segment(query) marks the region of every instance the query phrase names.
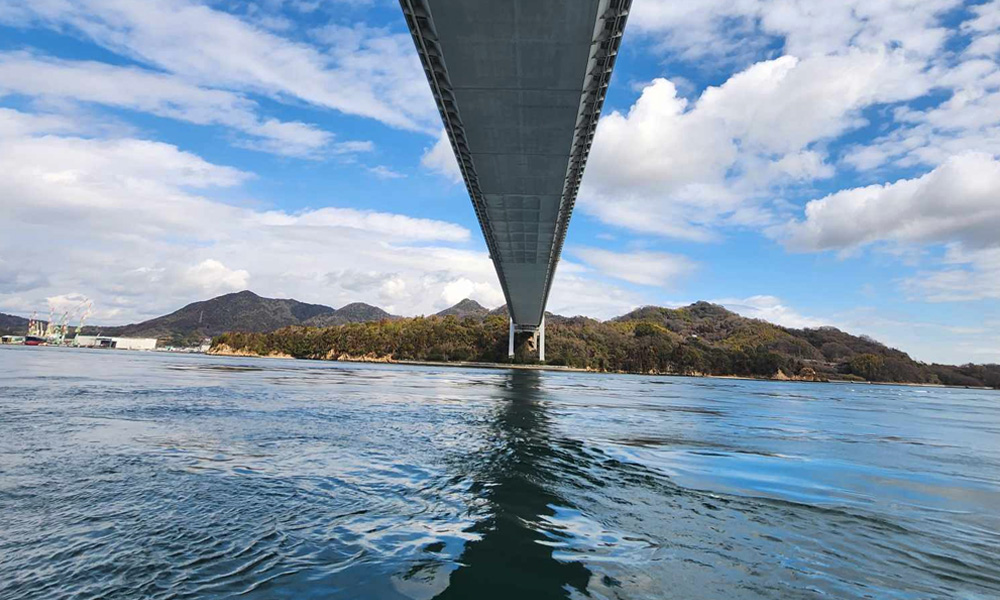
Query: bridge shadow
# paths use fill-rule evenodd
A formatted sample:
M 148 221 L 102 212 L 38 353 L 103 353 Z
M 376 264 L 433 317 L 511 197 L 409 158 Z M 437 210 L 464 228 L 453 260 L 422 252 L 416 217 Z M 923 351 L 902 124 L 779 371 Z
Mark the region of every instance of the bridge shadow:
M 504 404 L 498 410 L 492 433 L 495 441 L 489 456 L 475 462 L 483 468 L 473 475 L 491 509 L 491 516 L 475 525 L 473 531 L 483 536 L 478 541 L 470 543 L 459 558 L 460 567 L 451 573 L 449 586 L 436 599 L 567 598 L 572 590 L 585 592 L 591 573 L 582 563 L 558 561 L 553 555 L 552 540 L 539 530 L 538 524 L 548 517 L 555 515 L 554 506 L 569 506 L 567 500 L 558 496 L 555 478 L 548 460 L 553 456 L 550 420 L 541 397 L 540 387 L 541 375 L 534 371 L 514 370 L 506 378 L 498 400 Z

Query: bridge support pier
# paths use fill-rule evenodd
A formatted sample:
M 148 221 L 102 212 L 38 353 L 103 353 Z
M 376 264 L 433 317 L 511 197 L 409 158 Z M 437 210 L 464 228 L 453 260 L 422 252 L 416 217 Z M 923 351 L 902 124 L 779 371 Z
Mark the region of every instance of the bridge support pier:
M 509 358 L 513 358 L 515 354 L 515 328 L 514 323 L 511 317 L 510 322 L 508 352 Z
M 538 332 L 538 358 L 540 362 L 545 362 L 545 319 L 543 314 L 542 318 L 539 325 Z
M 516 326 L 511 318 L 510 323 L 508 349 L 508 358 L 514 358 L 515 354 L 515 345 L 516 335 L 518 332 L 531 334 L 530 339 L 526 341 L 527 346 L 527 350 L 537 350 L 538 355 L 538 359 L 541 363 L 545 361 L 545 320 L 543 315 L 538 327 L 522 326 Z

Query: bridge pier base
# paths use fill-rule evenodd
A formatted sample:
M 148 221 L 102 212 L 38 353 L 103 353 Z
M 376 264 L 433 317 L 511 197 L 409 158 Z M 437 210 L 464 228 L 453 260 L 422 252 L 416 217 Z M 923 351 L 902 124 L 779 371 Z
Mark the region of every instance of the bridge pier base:
M 526 326 L 517 326 L 511 318 L 510 324 L 508 348 L 508 357 L 512 359 L 515 355 L 515 343 L 517 333 L 527 333 L 531 335 L 525 342 L 527 352 L 537 351 L 538 359 L 541 363 L 545 361 L 545 320 L 543 315 L 538 327 Z

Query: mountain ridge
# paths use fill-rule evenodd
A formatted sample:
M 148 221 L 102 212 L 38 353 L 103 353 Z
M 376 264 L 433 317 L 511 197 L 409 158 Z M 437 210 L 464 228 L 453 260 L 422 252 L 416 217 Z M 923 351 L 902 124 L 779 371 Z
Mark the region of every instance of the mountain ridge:
M 465 298 L 454 305 L 435 314 L 435 316 L 441 317 L 454 316 L 459 318 L 472 317 L 485 317 L 491 313 L 490 309 L 469 298 Z
M 397 318 L 378 307 L 358 302 L 348 304 L 338 309 L 326 305 L 301 302 L 293 299 L 267 298 L 248 290 L 243 290 L 188 304 L 170 313 L 136 323 L 113 326 L 90 325 L 83 328 L 83 334 L 137 337 L 155 337 L 165 344 L 179 346 L 196 345 L 204 339 L 216 336 L 228 331 L 267 332 L 294 325 L 304 325 L 321 327 L 376 320 Z M 28 318 L 0 313 L 0 333 L 23 335 L 27 329 Z
M 815 381 L 843 380 L 984 387 L 1000 387 L 1000 365 L 941 365 L 916 362 L 905 353 L 864 336 L 855 336 L 832 327 L 793 329 L 738 315 L 719 305 L 700 302 L 680 308 L 643 307 L 604 322 L 584 317 L 547 317 L 546 349 L 548 364 L 601 372 L 730 376 Z M 226 333 L 214 339 L 211 352 L 333 360 L 506 363 L 508 322 L 505 311 L 491 311 L 485 316 L 436 315 L 317 328 L 294 326 L 268 333 Z M 528 349 L 527 334 L 518 334 L 514 363 L 533 362 L 535 353 Z
M 254 332 L 265 332 L 300 323 L 304 320 L 323 314 L 335 312 L 333 308 L 325 305 L 304 303 L 293 299 L 279 299 L 262 297 L 248 290 L 244 290 L 188 304 L 168 314 L 141 322 L 121 326 L 85 328 L 85 331 L 99 331 L 105 334 L 135 337 L 154 337 L 175 345 L 187 345 L 197 343 L 202 339 L 215 336 L 230 330 L 237 329 Z
M 5 335 L 24 335 L 27 330 L 29 319 L 21 316 L 3 313 L 0 313 L 0 334 Z
M 940 382 L 952 385 L 1000 385 L 1000 367 L 995 374 L 991 366 L 966 365 L 959 367 L 922 363 L 867 336 L 856 336 L 832 327 L 793 329 L 742 316 L 714 303 L 698 302 L 679 308 L 643 306 L 606 321 L 546 313 L 549 362 L 599 370 L 622 370 L 632 372 L 703 372 L 729 374 L 783 373 L 803 378 L 853 378 L 873 381 Z M 427 340 L 416 340 L 408 347 L 370 345 L 344 348 L 344 355 L 378 353 L 416 358 L 462 356 L 461 360 L 504 361 L 506 357 L 507 306 L 490 309 L 468 298 L 429 317 L 403 318 L 375 306 L 356 301 L 336 309 L 326 305 L 263 297 L 246 290 L 188 304 L 167 315 L 123 326 L 85 328 L 84 333 L 157 338 L 170 345 L 193 345 L 208 337 L 218 338 L 239 332 L 254 336 L 254 348 L 282 347 L 281 337 L 296 338 L 327 335 L 335 346 L 339 329 L 354 327 L 364 334 L 388 329 L 405 338 L 409 331 L 423 330 Z M 28 318 L 0 313 L 0 333 L 24 334 Z M 303 358 L 317 348 L 313 342 L 299 344 Z M 451 328 L 449 335 L 435 329 L 439 325 Z M 325 348 L 322 357 L 337 348 Z
M 401 318 L 387 312 L 379 307 L 360 302 L 354 302 L 328 313 L 320 314 L 305 320 L 302 324 L 307 326 L 326 327 L 353 323 L 396 319 Z

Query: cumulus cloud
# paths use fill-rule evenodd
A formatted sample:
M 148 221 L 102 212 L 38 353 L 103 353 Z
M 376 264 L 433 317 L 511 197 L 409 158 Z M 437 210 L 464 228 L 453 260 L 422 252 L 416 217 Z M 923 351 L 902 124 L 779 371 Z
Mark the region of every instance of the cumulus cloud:
M 801 58 L 786 56 L 754 64 L 721 85 L 707 88 L 695 103 L 678 96 L 676 86 L 665 78 L 652 81 L 626 115 L 616 111 L 600 119 L 581 195 L 582 209 L 606 222 L 638 231 L 697 241 L 714 239 L 714 228 L 723 224 L 761 224 L 769 221 L 763 202 L 772 186 L 784 183 L 811 182 L 834 174 L 816 145 L 865 124 L 859 111 L 874 104 L 897 102 L 922 95 L 931 85 L 921 72 L 921 65 L 896 52 L 855 50 L 842 55 Z
M 718 214 L 732 209 L 738 200 L 723 185 L 726 171 L 736 159 L 737 149 L 720 124 L 687 111 L 688 101 L 678 97 L 675 86 L 667 80 L 658 79 L 645 89 L 639 99 L 627 114 L 612 112 L 601 119 L 591 152 L 580 198 L 583 210 L 611 224 L 645 232 L 699 240 L 710 238 L 699 215 L 712 219 Z
M 250 276 L 248 271 L 242 269 L 236 270 L 228 268 L 222 263 L 213 259 L 206 259 L 197 264 L 185 269 L 183 274 L 184 282 L 202 294 L 213 295 L 242 290 L 248 288 Z
M 487 307 L 492 308 L 505 303 L 502 292 L 495 286 L 478 282 L 463 277 L 448 282 L 444 287 L 439 305 L 443 308 L 451 306 L 466 298 L 473 299 Z
M 597 248 L 581 247 L 573 249 L 572 253 L 606 276 L 641 285 L 663 287 L 676 285 L 677 280 L 690 274 L 696 267 L 695 263 L 688 258 L 680 255 L 658 252 L 643 251 L 633 252 L 616 252 Z
M 886 184 L 847 189 L 806 204 L 804 218 L 771 229 L 771 233 L 792 250 L 803 251 L 834 250 L 849 253 L 868 245 L 879 244 L 897 248 L 909 248 L 929 245 L 946 247 L 945 255 L 934 268 L 928 267 L 925 259 L 916 273 L 901 280 L 902 289 L 910 298 L 936 302 L 974 301 L 1000 298 L 1000 202 L 1000 160 L 989 154 L 970 152 L 949 158 L 937 168 L 922 176 Z
M 775 230 L 790 249 L 809 251 L 849 249 L 880 241 L 935 243 L 962 241 L 971 246 L 1000 245 L 997 233 L 1000 227 L 1000 161 L 990 155 L 979 153 L 968 153 L 951 158 L 929 173 L 917 178 L 900 180 L 893 183 L 844 190 L 806 204 L 804 219 L 793 221 Z
M 737 74 L 695 96 L 679 93 L 672 81 L 653 80 L 628 112 L 612 112 L 601 120 L 581 194 L 581 209 L 605 222 L 639 232 L 695 241 L 716 241 L 729 226 L 763 229 L 795 251 L 852 250 L 878 242 L 915 247 L 960 242 L 969 252 L 993 242 L 998 224 L 991 197 L 996 198 L 995 157 L 1000 156 L 1000 65 L 996 60 L 1000 40 L 999 1 L 966 5 L 961 24 L 948 21 L 963 4 L 960 0 L 848 0 L 844 2 L 765 0 L 709 0 L 695 4 L 650 0 L 634 6 L 629 26 L 657 50 L 696 69 L 736 65 Z M 934 275 L 938 285 L 981 289 L 989 271 L 973 260 L 938 271 L 924 271 L 918 281 L 929 291 Z M 813 188 L 840 184 L 855 181 L 849 188 L 808 203 L 801 217 L 785 224 L 802 198 L 815 197 Z M 883 173 L 899 168 L 928 174 L 886 184 Z M 860 142 L 847 136 L 871 125 L 877 136 Z M 928 295 L 938 299 L 970 293 Z

